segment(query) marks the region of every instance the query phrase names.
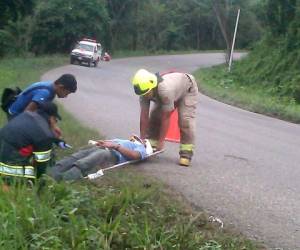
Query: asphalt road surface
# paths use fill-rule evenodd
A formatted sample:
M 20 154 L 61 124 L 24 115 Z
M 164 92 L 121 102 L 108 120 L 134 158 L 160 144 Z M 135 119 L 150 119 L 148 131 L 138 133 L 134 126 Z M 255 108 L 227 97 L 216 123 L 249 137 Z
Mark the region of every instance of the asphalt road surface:
M 210 214 L 221 219 L 225 225 L 232 227 L 242 232 L 249 237 L 263 241 L 271 249 L 300 249 L 300 150 L 300 126 L 290 123 L 242 110 L 216 101 L 201 94 L 197 112 L 197 131 L 196 150 L 191 168 L 185 168 L 177 165 L 178 157 L 178 144 L 167 143 L 165 153 L 149 161 L 139 165 L 146 173 L 154 175 L 181 193 L 194 205 L 204 209 Z M 155 72 L 175 68 L 181 71 L 192 72 L 200 67 L 207 67 L 224 62 L 224 54 L 216 53 L 199 54 L 144 57 L 117 59 L 107 62 L 101 62 L 97 68 L 89 68 L 84 66 L 70 65 L 52 70 L 44 75 L 43 79 L 54 80 L 63 73 L 71 73 L 76 76 L 79 84 L 78 92 L 60 101 L 68 111 L 85 124 L 96 129 L 108 138 L 128 138 L 131 133 L 139 133 L 139 112 L 138 97 L 134 94 L 130 81 L 132 76 L 138 68 L 144 68 Z

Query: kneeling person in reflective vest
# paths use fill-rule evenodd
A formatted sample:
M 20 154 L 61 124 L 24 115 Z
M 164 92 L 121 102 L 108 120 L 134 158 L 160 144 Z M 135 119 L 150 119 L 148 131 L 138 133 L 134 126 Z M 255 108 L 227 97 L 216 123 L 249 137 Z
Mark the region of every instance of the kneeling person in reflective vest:
M 37 112 L 26 111 L 16 117 L 7 123 L 0 131 L 0 175 L 7 180 L 11 180 L 11 178 L 16 177 L 31 179 L 39 178 L 46 170 L 47 164 L 51 157 L 52 144 L 61 141 L 55 136 L 54 129 L 58 119 L 61 119 L 58 113 L 56 104 L 50 102 L 39 105 Z
M 76 180 L 81 179 L 90 174 L 96 173 L 99 169 L 132 160 L 142 160 L 146 157 L 153 152 L 151 145 L 149 141 L 143 141 L 136 136 L 133 136 L 130 140 L 116 139 L 111 140 L 97 141 L 96 145 L 82 149 L 68 157 L 66 157 L 57 163 L 51 170 L 51 175 L 54 179 L 58 180 Z

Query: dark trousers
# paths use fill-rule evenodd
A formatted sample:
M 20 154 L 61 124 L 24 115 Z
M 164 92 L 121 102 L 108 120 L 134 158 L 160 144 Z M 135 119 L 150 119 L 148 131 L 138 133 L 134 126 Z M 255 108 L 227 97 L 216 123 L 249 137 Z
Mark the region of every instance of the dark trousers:
M 17 166 L 21 168 L 21 167 L 28 166 L 34 166 L 35 170 L 35 174 L 37 179 L 41 177 L 46 171 L 47 165 L 48 167 L 48 162 L 36 164 L 33 165 L 32 162 L 31 157 L 27 157 L 21 156 L 18 149 L 17 149 L 13 146 L 5 141 L 4 139 L 0 138 L 0 162 L 6 165 L 15 167 Z M 34 183 L 34 178 L 29 178 L 25 176 L 16 176 L 10 175 L 0 171 L 0 175 L 5 182 L 5 183 L 9 184 L 22 182 L 26 183 L 29 180 Z
M 75 153 L 70 156 L 66 157 L 59 161 L 55 165 L 50 172 L 50 175 L 56 180 L 77 180 L 83 178 L 89 174 L 97 172 L 99 169 L 116 164 L 118 160 L 114 153 L 109 150 L 95 146 L 93 147 L 82 149 Z

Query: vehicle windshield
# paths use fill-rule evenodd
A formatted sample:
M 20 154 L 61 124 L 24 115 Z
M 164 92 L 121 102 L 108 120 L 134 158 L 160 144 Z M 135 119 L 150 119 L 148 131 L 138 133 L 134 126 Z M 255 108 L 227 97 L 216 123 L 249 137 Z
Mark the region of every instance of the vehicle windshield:
M 76 49 L 80 49 L 92 52 L 94 51 L 94 47 L 92 45 L 82 44 L 78 44 L 76 47 Z

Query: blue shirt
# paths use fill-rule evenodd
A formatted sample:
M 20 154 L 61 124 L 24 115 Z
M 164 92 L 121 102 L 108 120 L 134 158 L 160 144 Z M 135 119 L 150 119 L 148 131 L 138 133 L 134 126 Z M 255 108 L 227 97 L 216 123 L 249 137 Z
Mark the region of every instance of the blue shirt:
M 144 145 L 135 143 L 128 140 L 116 139 L 112 140 L 112 141 L 121 145 L 121 146 L 126 148 L 132 150 L 139 152 L 141 157 L 141 160 L 145 159 L 146 155 L 147 157 L 146 150 L 146 149 Z M 117 157 L 119 161 L 118 163 L 121 163 L 132 160 L 127 158 L 119 152 L 115 150 L 113 150 L 114 153 Z
M 16 115 L 23 112 L 27 106 L 30 102 L 34 102 L 38 104 L 43 102 L 52 101 L 55 97 L 54 85 L 53 82 L 47 81 L 49 82 L 38 82 L 31 85 L 21 92 L 16 101 L 11 105 L 9 109 L 9 113 L 12 115 Z

